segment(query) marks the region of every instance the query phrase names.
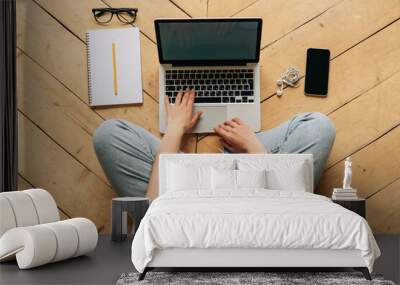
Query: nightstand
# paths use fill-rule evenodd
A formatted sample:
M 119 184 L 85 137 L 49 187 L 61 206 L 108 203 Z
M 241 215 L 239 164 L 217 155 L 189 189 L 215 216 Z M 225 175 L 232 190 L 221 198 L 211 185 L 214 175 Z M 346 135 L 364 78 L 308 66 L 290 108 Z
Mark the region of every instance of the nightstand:
M 133 223 L 132 236 L 135 234 L 137 229 L 149 206 L 149 199 L 141 197 L 119 197 L 112 199 L 112 234 L 111 236 L 113 241 L 125 241 L 128 237 L 128 227 L 127 223 L 128 215 L 133 219 Z
M 342 206 L 343 207 L 356 213 L 364 218 L 365 218 L 366 209 L 365 204 L 366 206 L 366 200 L 362 198 L 357 198 L 359 199 L 351 200 L 334 200 L 332 199 L 333 202 Z

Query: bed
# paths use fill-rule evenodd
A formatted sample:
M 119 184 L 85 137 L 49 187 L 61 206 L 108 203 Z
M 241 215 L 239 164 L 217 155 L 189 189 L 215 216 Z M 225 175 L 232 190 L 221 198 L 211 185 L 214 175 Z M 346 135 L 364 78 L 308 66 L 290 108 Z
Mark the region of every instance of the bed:
M 295 267 L 351 267 L 362 271 L 366 279 L 370 279 L 374 261 L 381 254 L 367 222 L 360 216 L 332 202 L 329 198 L 313 193 L 313 157 L 307 154 L 264 154 L 260 155 L 238 154 L 162 154 L 160 158 L 159 197 L 152 202 L 135 235 L 132 245 L 132 261 L 136 269 L 141 273 L 138 279 L 143 279 L 147 271 L 156 268 L 211 267 L 236 268 L 242 271 L 246 268 Z

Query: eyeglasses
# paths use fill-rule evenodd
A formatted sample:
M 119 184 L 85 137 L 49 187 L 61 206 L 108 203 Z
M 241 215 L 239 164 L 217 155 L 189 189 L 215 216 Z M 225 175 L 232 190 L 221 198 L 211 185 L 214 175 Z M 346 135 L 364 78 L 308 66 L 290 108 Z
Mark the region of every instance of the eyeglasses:
M 119 21 L 125 24 L 131 24 L 135 22 L 136 17 L 138 10 L 137 8 L 93 8 L 92 11 L 95 19 L 97 23 L 104 24 L 109 23 L 112 19 L 115 13 Z

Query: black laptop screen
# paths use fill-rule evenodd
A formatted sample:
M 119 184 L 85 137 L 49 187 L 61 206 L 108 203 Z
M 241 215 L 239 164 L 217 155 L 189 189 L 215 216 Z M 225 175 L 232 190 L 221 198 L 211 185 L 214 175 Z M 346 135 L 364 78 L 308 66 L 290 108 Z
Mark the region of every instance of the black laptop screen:
M 262 23 L 261 19 L 214 19 L 210 20 L 204 19 L 199 19 L 195 20 L 157 20 L 155 21 L 160 63 L 199 63 L 203 62 L 207 63 L 218 62 L 258 62 L 260 45 L 261 29 Z

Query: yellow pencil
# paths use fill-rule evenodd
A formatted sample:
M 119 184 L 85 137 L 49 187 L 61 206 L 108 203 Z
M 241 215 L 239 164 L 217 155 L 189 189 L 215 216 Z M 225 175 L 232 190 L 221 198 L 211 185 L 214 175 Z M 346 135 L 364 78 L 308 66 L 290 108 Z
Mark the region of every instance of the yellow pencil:
M 114 93 L 116 97 L 118 94 L 118 89 L 117 74 L 117 70 L 116 53 L 116 44 L 114 43 L 112 43 L 112 56 L 113 64 L 114 82 Z

